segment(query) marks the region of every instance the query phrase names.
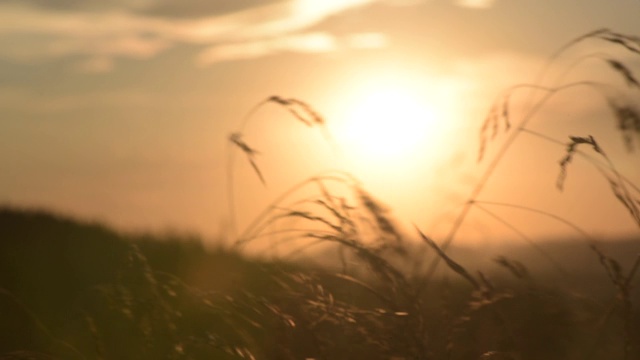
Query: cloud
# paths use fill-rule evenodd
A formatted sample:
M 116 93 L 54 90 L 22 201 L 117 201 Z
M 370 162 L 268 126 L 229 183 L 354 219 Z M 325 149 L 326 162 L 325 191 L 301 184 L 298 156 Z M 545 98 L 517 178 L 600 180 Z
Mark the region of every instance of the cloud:
M 90 5 L 81 6 L 81 1 L 67 0 L 50 2 L 65 10 L 53 10 L 40 6 L 31 6 L 9 2 L 0 2 L 0 45 L 4 45 L 0 51 L 0 57 L 16 61 L 28 62 L 47 61 L 48 59 L 79 55 L 88 57 L 82 69 L 111 70 L 115 58 L 148 59 L 167 49 L 186 43 L 195 44 L 205 48 L 196 61 L 200 64 L 212 63 L 220 59 L 228 59 L 254 57 L 284 51 L 311 53 L 333 51 L 346 47 L 367 48 L 384 46 L 387 41 L 376 35 L 358 35 L 336 47 L 336 40 L 329 34 L 304 32 L 308 29 L 337 14 L 382 0 L 292 0 L 257 4 L 248 0 L 243 1 L 247 8 L 229 13 L 195 18 L 166 18 L 141 14 L 131 10 L 131 6 L 102 11 L 86 10 Z M 135 8 L 143 9 L 152 8 L 160 1 L 140 0 L 135 2 Z M 187 3 L 203 5 L 201 1 L 191 0 Z M 97 6 L 98 2 L 92 0 L 88 3 Z M 42 1 L 32 0 L 32 3 L 42 4 Z
M 81 72 L 88 73 L 102 73 L 110 71 L 114 68 L 114 63 L 113 59 L 106 57 L 96 57 L 83 61 L 76 65 L 76 69 Z
M 387 36 L 381 33 L 367 32 L 369 33 L 358 33 L 347 36 L 346 41 L 349 47 L 360 49 L 369 49 L 382 48 L 387 46 L 389 41 Z
M 155 106 L 159 100 L 166 102 L 173 99 L 163 98 L 159 95 L 154 95 L 139 91 L 131 90 L 122 90 L 114 91 L 102 90 L 80 94 L 43 93 L 40 91 L 0 86 L 0 110 L 5 112 L 18 111 L 33 114 L 44 114 L 63 113 L 80 109 L 110 108 Z M 87 70 L 92 72 L 99 71 L 101 66 L 109 66 L 109 64 L 101 64 L 98 58 L 94 64 L 87 63 Z
M 157 16 L 167 18 L 198 18 L 204 15 L 207 16 L 227 14 L 244 10 L 261 5 L 279 2 L 282 0 L 217 0 L 213 1 L 209 0 L 183 0 L 179 1 L 171 0 L 153 0 L 152 3 L 141 11 L 144 15 Z
M 48 10 L 63 11 L 73 11 L 96 12 L 114 11 L 129 12 L 138 14 L 168 18 L 194 18 L 231 13 L 266 4 L 280 2 L 284 0 L 182 0 L 178 1 L 172 0 L 111 0 L 107 1 L 101 0 L 0 0 L 0 4 L 17 4 L 28 5 Z
M 492 7 L 495 4 L 496 0 L 457 0 L 456 2 L 459 6 L 471 8 L 484 9 Z
M 392 6 L 410 6 L 417 5 L 426 1 L 428 0 L 383 0 L 382 3 Z
M 219 62 L 251 58 L 285 52 L 310 53 L 325 53 L 337 51 L 343 49 L 371 49 L 385 47 L 388 41 L 387 37 L 380 33 L 369 33 L 353 34 L 340 38 L 325 32 L 312 32 L 252 41 L 218 45 L 207 48 L 199 54 L 197 61 L 200 66 L 207 66 Z
M 136 35 L 129 36 L 123 35 L 104 39 L 98 43 L 89 38 L 80 38 L 64 39 L 50 43 L 47 51 L 52 55 L 59 56 L 79 54 L 106 56 L 118 56 L 139 59 L 145 59 L 153 56 L 170 46 L 170 42 L 160 38 L 146 38 Z

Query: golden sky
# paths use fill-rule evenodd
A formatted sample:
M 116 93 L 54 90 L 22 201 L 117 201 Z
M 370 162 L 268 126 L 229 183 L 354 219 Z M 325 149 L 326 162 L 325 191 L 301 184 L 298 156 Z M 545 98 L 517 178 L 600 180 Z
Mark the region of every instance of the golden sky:
M 0 203 L 46 208 L 85 218 L 101 220 L 125 230 L 188 230 L 213 238 L 227 228 L 227 139 L 252 107 L 272 95 L 301 99 L 324 115 L 333 143 L 315 129 L 307 128 L 275 104 L 267 104 L 254 114 L 244 131 L 244 139 L 261 152 L 257 157 L 267 183 L 265 188 L 241 155 L 233 166 L 239 225 L 246 224 L 269 200 L 302 179 L 329 168 L 350 171 L 407 223 L 413 222 L 435 235 L 444 231 L 481 176 L 487 161 L 477 164 L 479 130 L 493 100 L 509 85 L 532 81 L 550 55 L 569 40 L 603 27 L 625 34 L 640 35 L 640 2 L 633 0 L 606 1 L 472 0 L 218 0 L 117 0 L 1 0 L 0 13 Z M 565 148 L 524 134 L 516 141 L 479 198 L 485 200 L 545 209 L 582 225 L 597 234 L 625 235 L 638 229 L 595 169 L 582 160 L 572 164 L 563 193 L 554 187 Z M 566 142 L 569 135 L 597 137 L 624 175 L 640 184 L 639 153 L 627 154 L 606 103 L 590 89 L 575 89 L 553 99 L 537 115 L 528 128 Z M 540 217 L 495 207 L 510 222 L 535 236 L 569 235 L 567 228 Z M 511 236 L 510 230 L 485 214 L 477 213 L 467 219 L 464 235 L 476 239 Z M 606 65 L 593 60 L 581 62 L 567 77 L 567 81 L 592 76 L 621 85 Z M 566 66 L 582 54 L 602 50 L 603 43 L 589 40 L 557 62 Z M 640 69 L 638 58 L 614 48 L 615 55 Z M 489 147 L 488 159 L 507 135 L 500 133 Z M 514 118 L 519 106 L 514 98 Z

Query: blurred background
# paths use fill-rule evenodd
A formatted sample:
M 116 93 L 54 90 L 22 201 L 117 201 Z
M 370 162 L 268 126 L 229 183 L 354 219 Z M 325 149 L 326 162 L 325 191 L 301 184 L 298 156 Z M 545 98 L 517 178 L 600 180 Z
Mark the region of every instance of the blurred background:
M 327 169 L 349 170 L 403 222 L 416 224 L 437 238 L 446 231 L 505 135 L 503 128 L 489 144 L 484 162 L 477 163 L 479 130 L 494 100 L 510 85 L 533 81 L 551 54 L 572 39 L 602 27 L 629 34 L 640 34 L 638 1 L 574 1 L 406 0 L 167 1 L 163 0 L 111 1 L 0 1 L 0 8 L 0 202 L 7 205 L 44 208 L 90 220 L 99 220 L 122 230 L 150 231 L 178 230 L 200 234 L 211 242 L 224 237 L 230 226 L 228 203 L 228 135 L 241 129 L 246 142 L 260 153 L 255 157 L 267 183 L 264 187 L 242 154 L 236 156 L 231 170 L 239 230 L 275 197 L 300 180 Z M 627 235 L 638 229 L 595 168 L 578 158 L 570 169 L 563 193 L 554 188 L 564 147 L 524 133 L 515 143 L 486 186 L 479 199 L 544 209 L 585 227 L 589 232 L 610 237 Z M 553 97 L 527 127 L 566 143 L 569 135 L 595 137 L 625 176 L 639 182 L 638 154 L 627 153 L 607 103 L 591 89 L 579 87 Z M 272 95 L 303 100 L 324 116 L 330 136 L 303 125 L 277 104 L 264 104 L 242 129 L 243 118 L 255 105 Z M 553 237 L 574 234 L 565 225 L 518 210 L 494 208 L 531 236 Z M 513 232 L 485 214 L 473 212 L 461 230 L 461 238 L 482 243 L 513 237 Z M 588 77 L 625 85 L 601 60 L 591 58 L 574 67 L 561 82 Z M 558 59 L 548 73 L 557 75 L 577 58 L 603 44 L 590 39 Z M 511 98 L 513 124 L 532 94 L 522 90 Z

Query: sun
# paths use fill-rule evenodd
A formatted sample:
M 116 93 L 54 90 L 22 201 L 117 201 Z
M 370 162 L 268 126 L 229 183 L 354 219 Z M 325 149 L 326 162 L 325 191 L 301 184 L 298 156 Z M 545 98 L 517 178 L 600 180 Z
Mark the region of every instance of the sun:
M 348 147 L 348 151 L 359 157 L 384 162 L 391 160 L 398 160 L 403 157 L 410 156 L 424 148 L 424 142 L 429 136 L 429 132 L 434 130 L 438 117 L 434 107 L 420 100 L 416 94 L 400 87 L 382 87 L 377 89 L 372 89 L 361 96 L 347 112 L 346 119 L 340 132 L 342 143 Z
M 416 200 L 429 192 L 440 179 L 439 172 L 450 157 L 453 124 L 456 117 L 451 113 L 452 101 L 456 98 L 443 81 L 436 78 L 413 77 L 407 76 L 370 77 L 351 86 L 346 86 L 333 122 L 328 122 L 332 134 L 339 148 L 339 166 L 355 176 L 370 190 L 394 209 L 394 213 L 410 217 L 427 212 L 425 202 Z M 430 196 L 429 204 L 433 204 L 434 196 Z
M 381 171 L 403 172 L 418 164 L 423 167 L 436 160 L 447 139 L 445 135 L 448 123 L 442 99 L 433 96 L 433 92 L 424 90 L 424 88 L 407 81 L 381 81 L 370 82 L 351 90 L 348 102 L 344 102 L 339 122 L 334 130 L 336 139 L 341 149 L 348 168 L 361 170 L 370 173 L 377 173 Z
M 431 194 L 432 190 L 448 187 L 465 156 L 466 150 L 475 144 L 468 134 L 470 116 L 467 108 L 470 102 L 467 93 L 469 86 L 465 80 L 446 74 L 399 65 L 394 61 L 393 66 L 382 64 L 364 67 L 358 72 L 348 73 L 340 80 L 340 87 L 327 94 L 331 107 L 326 123 L 336 150 L 331 152 L 330 159 L 332 165 L 353 175 L 370 191 L 378 196 L 394 209 L 394 213 L 412 217 L 417 214 L 425 215 L 448 195 L 444 193 Z

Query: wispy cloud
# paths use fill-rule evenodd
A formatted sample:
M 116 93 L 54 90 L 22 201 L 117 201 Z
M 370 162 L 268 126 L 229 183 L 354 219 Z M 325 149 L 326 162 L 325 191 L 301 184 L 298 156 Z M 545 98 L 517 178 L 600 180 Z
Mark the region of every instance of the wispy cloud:
M 205 66 L 218 62 L 242 59 L 247 59 L 265 55 L 286 52 L 309 53 L 325 53 L 337 51 L 343 49 L 371 49 L 385 47 L 388 42 L 387 36 L 380 33 L 371 33 L 353 34 L 340 38 L 325 32 L 312 32 L 252 41 L 248 41 L 212 46 L 201 52 L 197 59 L 198 65 Z
M 457 4 L 464 7 L 482 9 L 490 8 L 490 7 L 494 6 L 496 0 L 456 0 Z
M 77 64 L 76 69 L 81 72 L 88 73 L 102 73 L 111 71 L 115 66 L 113 59 L 108 57 L 102 57 L 98 56 L 98 57 L 91 58 Z
M 150 58 L 169 48 L 186 43 L 204 46 L 203 50 L 196 60 L 198 64 L 209 64 L 217 61 L 253 57 L 284 51 L 312 53 L 334 51 L 345 48 L 367 48 L 385 46 L 386 40 L 381 34 L 353 35 L 343 41 L 327 33 L 306 31 L 329 17 L 351 9 L 368 5 L 381 0 L 293 0 L 254 6 L 226 14 L 195 18 L 172 18 L 153 16 L 137 13 L 126 8 L 101 11 L 77 10 L 52 10 L 45 7 L 20 5 L 13 3 L 0 4 L 0 48 L 0 57 L 16 61 L 45 61 L 49 59 L 80 55 L 86 57 L 79 66 L 82 71 L 108 71 L 113 67 L 114 59 L 121 58 L 145 59 Z
M 381 33 L 370 32 L 366 33 L 358 33 L 347 36 L 345 40 L 349 47 L 359 49 L 368 49 L 381 48 L 387 46 L 388 42 L 388 37 Z
M 139 91 L 118 89 L 117 91 L 103 90 L 78 94 L 43 93 L 39 91 L 0 86 L 0 110 L 6 112 L 17 111 L 30 114 L 46 114 L 61 113 L 83 109 L 130 107 L 156 106 L 159 100 L 166 102 L 171 100 L 175 101 L 175 96 L 163 98 L 161 94 L 151 94 Z M 100 71 L 102 66 L 111 66 L 107 64 L 101 64 L 99 60 L 94 63 L 86 63 L 87 71 Z
M 282 36 L 274 38 L 213 46 L 203 51 L 197 59 L 200 65 L 209 65 L 216 62 L 257 57 L 269 54 L 286 51 L 309 53 L 317 53 L 334 51 L 337 49 L 336 38 L 326 33 L 317 32 L 315 33 L 299 34 L 288 36 Z

